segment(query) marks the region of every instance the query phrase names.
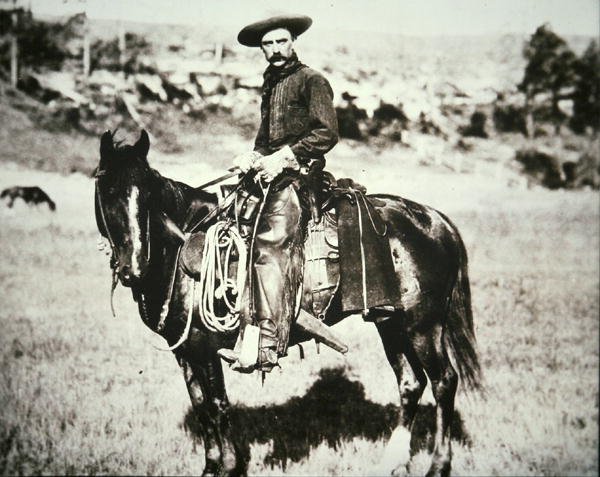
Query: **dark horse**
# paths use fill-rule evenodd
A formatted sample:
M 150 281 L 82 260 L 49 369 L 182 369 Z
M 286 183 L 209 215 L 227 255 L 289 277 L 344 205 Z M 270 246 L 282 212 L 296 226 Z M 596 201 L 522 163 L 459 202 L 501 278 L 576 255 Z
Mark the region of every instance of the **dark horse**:
M 400 395 L 399 421 L 385 452 L 379 472 L 404 472 L 409 461 L 410 434 L 418 403 L 429 378 L 436 403 L 436 429 L 432 462 L 428 475 L 449 475 L 451 461 L 450 428 L 459 376 L 468 388 L 475 389 L 480 386 L 480 369 L 476 352 L 470 298 L 466 251 L 456 227 L 442 214 L 428 207 L 391 195 L 376 195 L 386 205 L 379 210 L 387 223 L 395 270 L 402 285 L 402 308 L 390 313 L 391 317 L 375 324 L 382 340 L 386 355 L 396 376 Z M 130 287 L 144 323 L 165 338 L 170 345 L 177 343 L 184 331 L 189 311 L 192 282 L 183 272 L 176 260 L 179 245 L 171 241 L 160 218 L 164 213 L 179 227 L 183 226 L 189 206 L 195 201 L 205 215 L 217 205 L 215 195 L 166 178 L 150 167 L 147 160 L 149 137 L 143 130 L 140 138 L 134 146 L 115 144 L 110 131 L 102 135 L 96 189 L 96 218 L 100 233 L 110 241 L 113 253 L 111 264 L 115 274 L 124 286 Z M 183 371 L 193 410 L 200 424 L 205 450 L 205 474 L 231 475 L 244 474 L 247 468 L 247 459 L 236 439 L 230 420 L 230 408 L 226 392 L 221 362 L 216 352 L 219 348 L 232 346 L 236 336 L 211 332 L 203 326 L 194 312 L 187 340 L 173 351 Z M 325 324 L 333 324 L 343 318 L 337 306 L 331 306 L 325 319 Z
M 51 211 L 56 211 L 56 204 L 39 186 L 14 186 L 5 189 L 1 192 L 0 197 L 2 199 L 8 198 L 8 202 L 7 204 L 10 209 L 13 205 L 16 199 L 21 198 L 25 203 L 37 205 L 38 204 L 46 203 Z

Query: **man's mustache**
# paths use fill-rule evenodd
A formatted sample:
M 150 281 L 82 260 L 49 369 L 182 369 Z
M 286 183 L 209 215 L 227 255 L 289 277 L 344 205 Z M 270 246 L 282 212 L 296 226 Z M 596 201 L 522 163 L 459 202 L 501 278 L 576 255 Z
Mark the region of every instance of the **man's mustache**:
M 271 62 L 279 61 L 281 60 L 285 60 L 288 59 L 280 54 L 273 54 L 269 60 Z

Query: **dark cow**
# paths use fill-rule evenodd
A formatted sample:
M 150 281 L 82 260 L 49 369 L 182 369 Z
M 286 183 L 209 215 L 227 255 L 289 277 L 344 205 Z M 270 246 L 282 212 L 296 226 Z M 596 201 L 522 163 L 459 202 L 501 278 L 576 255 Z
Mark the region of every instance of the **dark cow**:
M 46 203 L 51 211 L 55 211 L 56 205 L 44 191 L 37 186 L 15 186 L 4 189 L 0 195 L 1 199 L 9 198 L 7 203 L 8 207 L 12 207 L 16 199 L 21 198 L 25 203 L 34 204 Z

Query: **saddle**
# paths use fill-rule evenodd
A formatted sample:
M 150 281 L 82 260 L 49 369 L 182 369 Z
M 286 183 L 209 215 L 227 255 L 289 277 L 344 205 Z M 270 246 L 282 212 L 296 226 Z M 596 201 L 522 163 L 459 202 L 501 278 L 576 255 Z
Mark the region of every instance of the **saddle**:
M 324 220 L 310 226 L 305 255 L 305 297 L 307 286 L 311 287 L 312 307 L 315 316 L 323 317 L 332 300 L 327 298 L 329 290 L 340 292 L 341 304 L 341 312 L 346 313 L 362 311 L 365 319 L 375 318 L 374 314 L 367 313 L 368 310 L 390 310 L 402 308 L 398 281 L 394 269 L 387 231 L 387 226 L 378 209 L 384 206 L 385 202 L 366 195 L 366 188 L 349 178 L 335 180 L 327 171 L 324 175 L 324 183 L 327 187 L 321 188 Z
M 304 277 L 302 307 L 322 320 L 331 304 L 336 291 L 340 292 L 342 313 L 346 313 L 386 308 L 401 308 L 400 294 L 387 235 L 387 227 L 378 210 L 385 202 L 367 196 L 365 188 L 351 179 L 336 179 L 328 172 L 324 171 L 317 187 L 309 187 L 309 193 L 304 205 L 309 209 L 311 218 L 308 224 L 305 245 Z M 200 277 L 204 233 L 193 233 L 181 249 L 180 262 L 185 272 L 196 280 Z M 243 236 L 249 234 L 258 209 L 259 198 L 245 192 L 238 193 L 233 211 Z M 223 195 L 227 196 L 233 186 L 224 186 Z

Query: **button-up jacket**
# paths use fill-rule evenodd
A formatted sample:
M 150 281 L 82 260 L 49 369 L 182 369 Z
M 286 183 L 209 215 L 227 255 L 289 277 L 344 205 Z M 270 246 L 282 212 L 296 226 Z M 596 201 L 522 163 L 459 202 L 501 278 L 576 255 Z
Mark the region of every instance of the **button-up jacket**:
M 312 159 L 324 160 L 324 155 L 334 147 L 338 140 L 338 128 L 336 114 L 333 104 L 333 92 L 327 80 L 318 72 L 308 67 L 304 67 L 279 81 L 275 86 L 267 100 L 270 104 L 266 105 L 264 97 L 261 109 L 261 124 L 255 142 L 255 150 L 264 155 L 272 153 L 284 146 L 289 145 L 301 165 L 307 164 Z

